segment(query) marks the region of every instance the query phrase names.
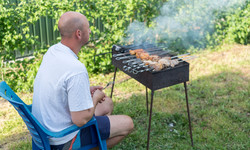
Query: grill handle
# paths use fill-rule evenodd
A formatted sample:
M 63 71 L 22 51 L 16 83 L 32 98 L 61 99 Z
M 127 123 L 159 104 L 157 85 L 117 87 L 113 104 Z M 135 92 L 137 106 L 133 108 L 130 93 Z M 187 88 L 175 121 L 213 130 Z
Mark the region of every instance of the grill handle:
M 126 49 L 122 47 L 115 45 L 112 46 L 112 50 L 115 50 L 113 51 L 124 53 Z

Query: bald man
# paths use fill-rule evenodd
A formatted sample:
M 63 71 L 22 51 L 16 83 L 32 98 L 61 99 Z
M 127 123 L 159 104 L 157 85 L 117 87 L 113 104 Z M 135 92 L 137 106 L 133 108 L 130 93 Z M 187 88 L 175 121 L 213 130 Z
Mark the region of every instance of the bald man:
M 61 36 L 61 42 L 50 47 L 44 56 L 41 64 L 35 79 L 34 86 L 33 101 L 32 112 L 33 114 L 43 126 L 51 131 L 56 132 L 60 131 L 73 125 L 82 126 L 88 122 L 94 114 L 97 121 L 102 140 L 106 139 L 108 148 L 112 147 L 118 143 L 133 130 L 134 125 L 132 120 L 129 116 L 123 115 L 111 115 L 113 108 L 113 103 L 111 98 L 107 97 L 103 91 L 101 86 L 90 86 L 88 74 L 85 66 L 79 61 L 77 56 L 82 46 L 83 46 L 88 42 L 91 31 L 89 27 L 89 23 L 86 17 L 80 13 L 74 12 L 66 12 L 59 18 L 58 26 Z M 61 138 L 50 138 L 50 144 L 52 149 L 69 149 L 70 146 L 74 145 L 73 139 L 77 136 L 84 137 L 90 137 L 90 128 L 79 131 L 77 131 Z M 80 141 L 81 145 L 85 145 L 91 143 L 91 138 L 85 139 Z

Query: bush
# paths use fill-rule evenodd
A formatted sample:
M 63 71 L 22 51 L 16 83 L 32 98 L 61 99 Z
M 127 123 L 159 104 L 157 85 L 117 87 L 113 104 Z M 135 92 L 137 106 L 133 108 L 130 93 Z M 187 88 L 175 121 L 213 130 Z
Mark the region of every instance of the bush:
M 15 3 L 11 3 L 10 1 L 1 1 L 0 6 L 0 40 L 0 49 L 1 59 L 7 60 L 11 60 L 15 59 L 15 51 L 19 51 L 22 53 L 27 49 L 32 49 L 33 45 L 37 44 L 36 41 L 37 37 L 35 37 L 29 34 L 30 30 L 29 26 L 34 23 L 39 19 L 39 15 L 41 15 L 41 10 L 39 7 L 39 3 L 38 1 L 36 5 L 32 5 L 28 4 L 23 0 L 21 0 L 17 7 Z
M 249 1 L 246 1 L 246 4 L 243 6 L 233 10 L 226 13 L 219 13 L 215 24 L 215 32 L 211 35 L 213 36 L 209 37 L 210 45 L 214 44 L 217 45 L 223 43 L 221 42 L 228 43 L 233 43 L 244 44 L 246 45 L 250 43 L 250 5 Z
M 234 41 L 235 42 L 241 44 L 245 44 L 245 45 L 250 43 L 250 3 L 249 3 L 243 8 L 238 8 L 235 13 L 235 14 L 227 16 L 226 17 L 227 27 L 225 31 L 227 33 L 226 37 L 228 42 Z
M 0 65 L 1 66 L 0 70 L 1 74 L 1 78 L 2 80 L 7 82 L 14 91 L 23 92 L 32 92 L 33 90 L 33 85 L 35 77 L 42 60 L 42 56 L 44 56 L 40 53 L 35 53 L 34 55 L 35 57 L 30 58 L 26 58 L 22 60 L 19 60 L 7 62 L 1 62 Z M 44 52 L 46 50 L 40 50 Z

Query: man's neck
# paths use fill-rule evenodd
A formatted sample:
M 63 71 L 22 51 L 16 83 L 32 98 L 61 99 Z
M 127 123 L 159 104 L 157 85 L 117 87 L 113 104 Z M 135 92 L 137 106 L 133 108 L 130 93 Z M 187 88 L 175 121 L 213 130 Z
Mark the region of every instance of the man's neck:
M 80 48 L 76 45 L 78 45 L 75 41 L 67 39 L 68 40 L 63 40 L 62 38 L 61 42 L 62 44 L 68 47 L 69 47 L 77 56 L 80 50 Z

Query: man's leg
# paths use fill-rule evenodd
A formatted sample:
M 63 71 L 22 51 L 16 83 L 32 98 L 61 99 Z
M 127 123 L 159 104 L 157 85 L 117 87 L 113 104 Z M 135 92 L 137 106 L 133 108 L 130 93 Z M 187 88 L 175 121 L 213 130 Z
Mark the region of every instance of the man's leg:
M 101 102 L 103 103 L 98 103 L 96 107 L 95 114 L 97 116 L 111 115 L 111 114 L 113 110 L 113 102 L 111 98 L 107 97 L 105 97 L 105 101 Z
M 110 121 L 110 137 L 111 138 L 107 139 L 107 147 L 110 148 L 116 145 L 117 144 L 133 130 L 134 126 L 133 121 L 129 116 L 123 115 L 112 115 L 108 117 Z
M 108 119 L 109 117 L 110 125 L 110 135 L 108 139 L 107 140 L 107 147 L 110 148 L 116 145 L 133 130 L 134 126 L 133 121 L 129 116 L 123 115 L 111 115 L 111 114 L 113 110 L 113 102 L 111 98 L 107 97 L 106 96 L 105 101 L 104 101 L 96 106 L 95 115 L 98 116 L 102 116 L 107 115 Z

